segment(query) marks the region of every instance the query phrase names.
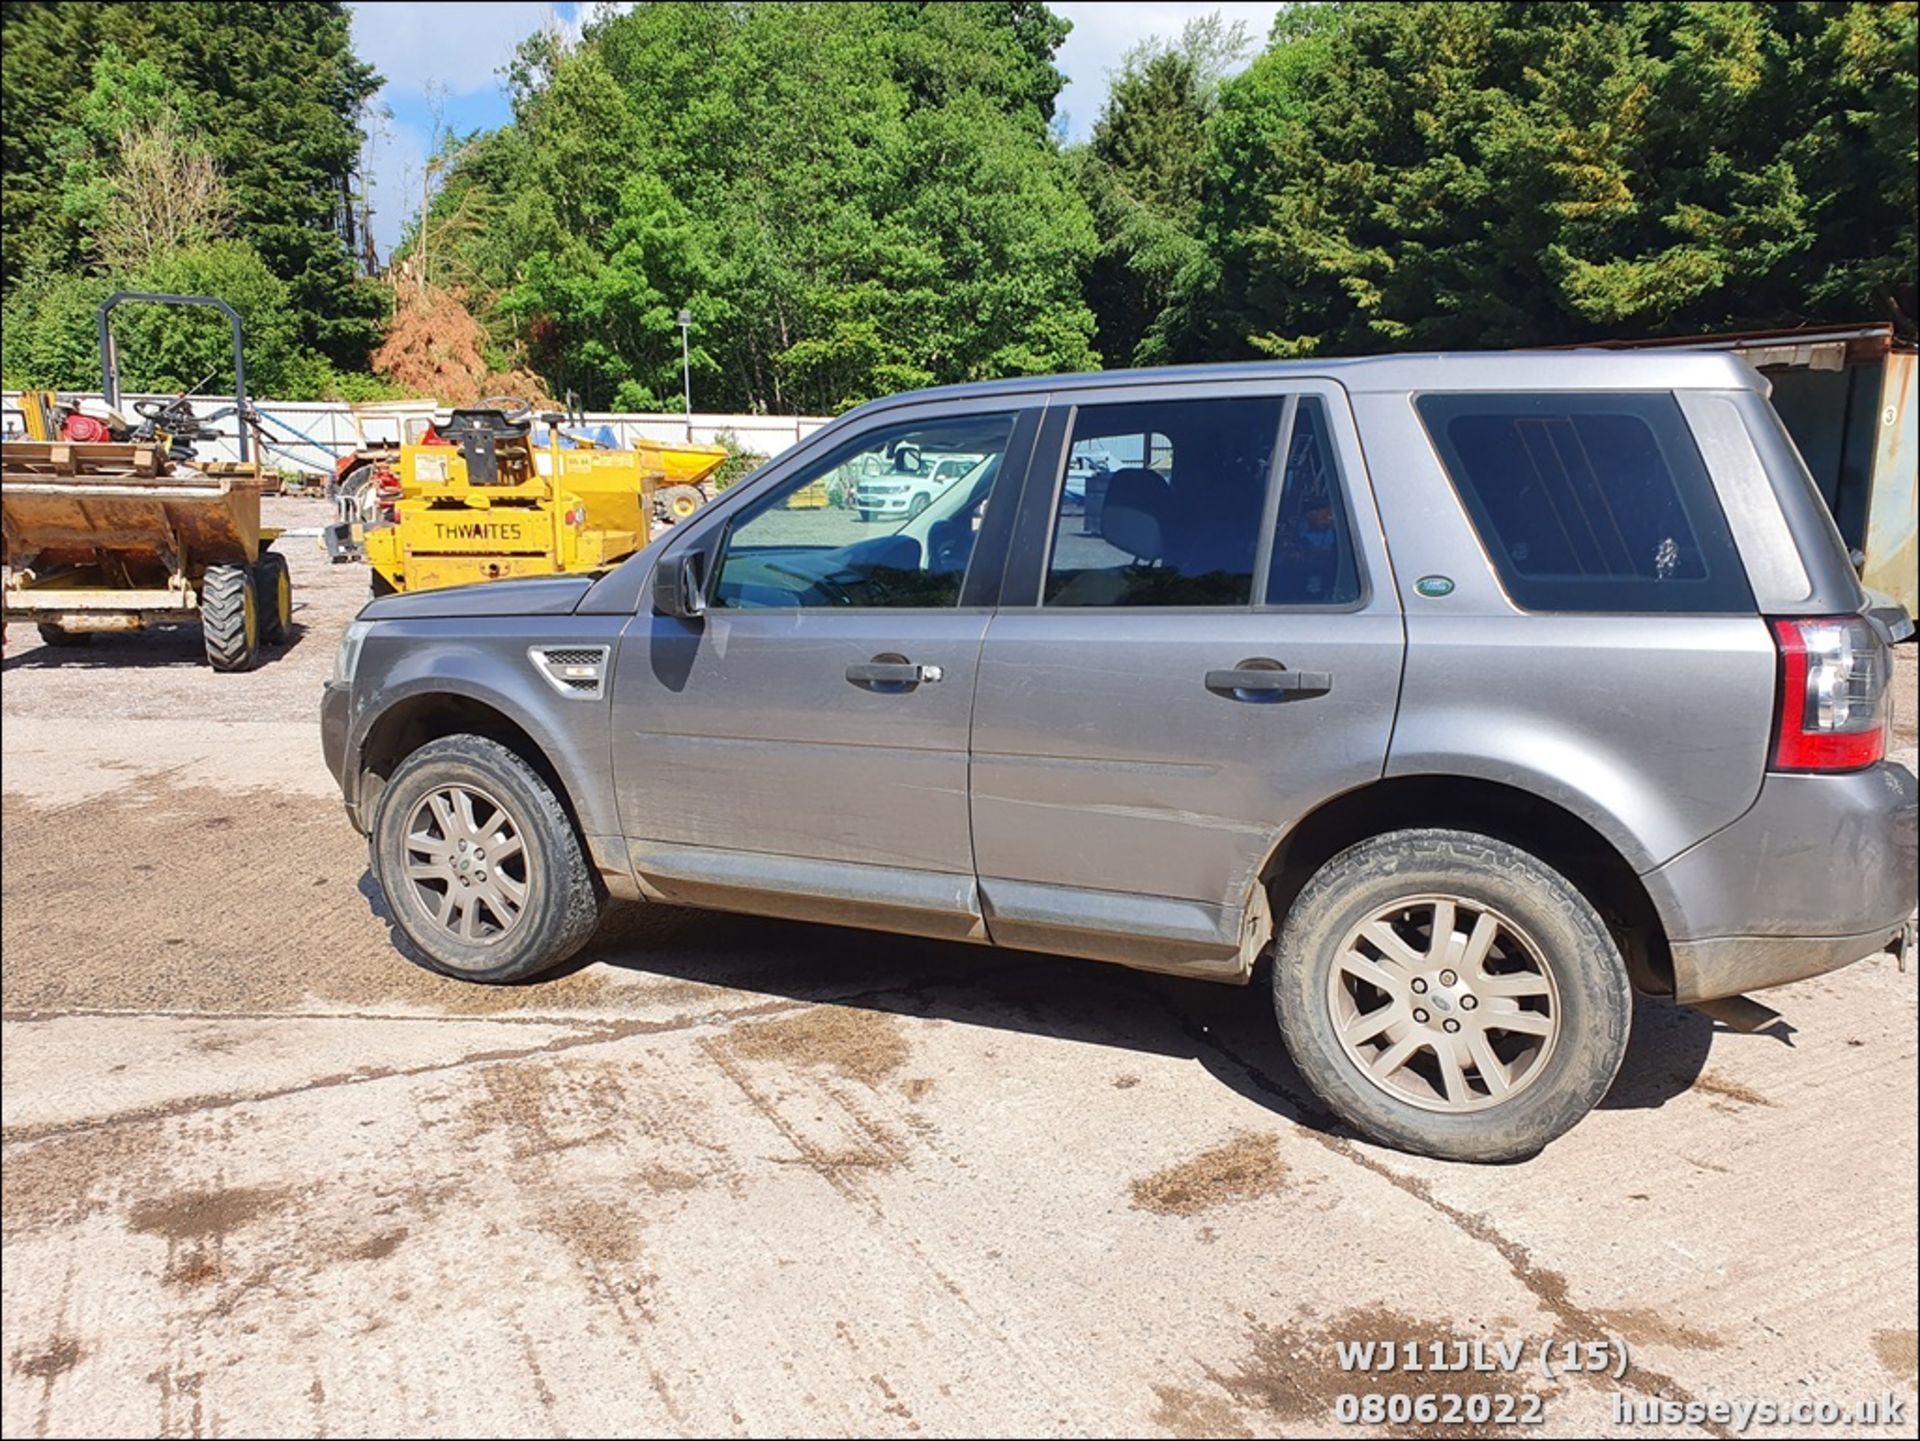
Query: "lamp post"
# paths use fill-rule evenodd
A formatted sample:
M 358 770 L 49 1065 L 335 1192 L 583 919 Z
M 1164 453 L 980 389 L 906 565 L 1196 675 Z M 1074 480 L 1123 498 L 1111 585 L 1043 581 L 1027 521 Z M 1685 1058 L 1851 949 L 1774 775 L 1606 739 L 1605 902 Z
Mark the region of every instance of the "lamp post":
M 683 366 L 683 409 L 686 419 L 688 445 L 692 442 L 689 333 L 692 318 L 690 310 L 683 307 L 678 311 L 677 322 L 682 332 Z

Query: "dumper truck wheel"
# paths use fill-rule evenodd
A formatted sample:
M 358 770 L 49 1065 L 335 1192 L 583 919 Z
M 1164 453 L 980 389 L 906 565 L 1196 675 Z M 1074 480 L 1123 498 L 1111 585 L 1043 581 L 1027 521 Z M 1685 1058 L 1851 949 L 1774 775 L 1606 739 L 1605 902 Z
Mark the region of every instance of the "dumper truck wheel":
M 245 565 L 225 564 L 209 567 L 202 583 L 200 601 L 206 656 L 215 671 L 232 672 L 250 670 L 257 664 L 260 628 L 253 570 Z
M 669 516 L 676 522 L 684 520 L 692 515 L 701 505 L 702 498 L 698 490 L 691 486 L 677 485 L 669 487 L 661 493 L 661 500 Z
M 1594 908 L 1573 884 L 1538 858 L 1496 839 L 1459 831 L 1420 828 L 1375 836 L 1335 856 L 1310 879 L 1284 922 L 1273 968 L 1275 1002 L 1287 1046 L 1301 1074 L 1331 1109 L 1369 1138 L 1410 1151 L 1454 1160 L 1505 1161 L 1532 1155 L 1575 1124 L 1604 1097 L 1626 1054 L 1632 1006 L 1628 973 L 1615 941 Z
M 280 644 L 287 638 L 292 622 L 292 602 L 290 573 L 285 558 L 276 552 L 268 551 L 262 553 L 254 569 L 256 598 L 260 611 L 260 629 L 262 642 L 269 644 Z
M 586 943 L 600 921 L 604 896 L 571 819 L 551 787 L 525 759 L 492 739 L 462 733 L 429 742 L 403 760 L 381 793 L 371 824 L 372 866 L 397 924 L 414 949 L 411 959 L 442 974 L 476 982 L 503 983 L 525 980 L 564 961 Z
M 398 587 L 377 569 L 371 572 L 370 585 L 371 596 L 376 599 L 398 593 Z
M 76 647 L 90 645 L 94 638 L 93 633 L 70 631 L 56 624 L 42 623 L 36 627 L 44 644 L 51 647 Z

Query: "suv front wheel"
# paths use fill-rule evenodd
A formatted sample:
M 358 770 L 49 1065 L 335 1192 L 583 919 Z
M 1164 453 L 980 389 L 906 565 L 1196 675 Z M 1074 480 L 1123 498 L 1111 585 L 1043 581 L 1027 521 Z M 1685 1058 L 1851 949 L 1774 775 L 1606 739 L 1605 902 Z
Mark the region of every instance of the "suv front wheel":
M 455 735 L 424 744 L 402 762 L 380 796 L 372 826 L 373 866 L 395 920 L 423 964 L 443 974 L 472 981 L 502 983 L 527 979 L 562 962 L 587 942 L 600 918 L 603 897 L 570 818 L 551 788 L 524 759 L 496 741 L 472 735 Z
M 1274 966 L 1275 1003 L 1285 1040 L 1299 1070 L 1328 1106 L 1368 1137 L 1409 1151 L 1457 1160 L 1500 1161 L 1531 1155 L 1575 1124 L 1605 1096 L 1627 1047 L 1632 1000 L 1626 967 L 1609 932 L 1585 897 L 1563 876 L 1514 846 L 1479 835 L 1447 830 L 1409 830 L 1368 839 L 1335 856 L 1308 882 L 1285 923 Z

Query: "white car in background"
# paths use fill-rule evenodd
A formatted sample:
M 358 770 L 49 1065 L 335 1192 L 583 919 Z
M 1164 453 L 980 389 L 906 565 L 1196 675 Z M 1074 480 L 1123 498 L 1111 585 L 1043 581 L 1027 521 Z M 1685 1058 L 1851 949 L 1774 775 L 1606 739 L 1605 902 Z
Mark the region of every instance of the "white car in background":
M 909 462 L 917 458 L 919 470 L 899 469 L 862 478 L 854 490 L 854 505 L 863 521 L 892 517 L 917 518 L 956 481 L 974 469 L 983 457 L 976 455 L 949 455 L 901 457 Z

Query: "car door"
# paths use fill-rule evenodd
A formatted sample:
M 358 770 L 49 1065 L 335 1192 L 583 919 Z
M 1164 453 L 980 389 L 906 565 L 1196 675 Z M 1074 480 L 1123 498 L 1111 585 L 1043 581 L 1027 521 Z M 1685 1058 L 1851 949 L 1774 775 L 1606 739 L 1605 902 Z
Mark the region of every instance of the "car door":
M 982 648 L 973 733 L 972 822 L 983 903 L 993 941 L 1176 970 L 1228 973 L 1245 966 L 1265 919 L 1255 882 L 1284 832 L 1323 801 L 1383 774 L 1404 652 L 1404 628 L 1345 393 L 1329 381 L 1268 384 L 1131 386 L 1054 395 L 1016 524 L 1002 600 Z M 1106 484 L 1099 510 L 1082 504 L 1063 479 L 1100 457 Z
M 666 899 L 982 939 L 967 800 L 968 734 L 979 652 L 1000 576 L 1012 505 L 1038 423 L 1039 401 L 906 409 L 862 427 L 810 459 L 768 475 L 735 503 L 724 502 L 663 556 L 664 567 L 695 551 L 705 557 L 706 613 L 686 620 L 642 609 L 623 636 L 613 678 L 614 770 L 622 824 L 638 879 Z M 859 474 L 908 447 L 978 452 L 981 461 L 918 515 L 864 517 L 850 487 L 825 480 Z

